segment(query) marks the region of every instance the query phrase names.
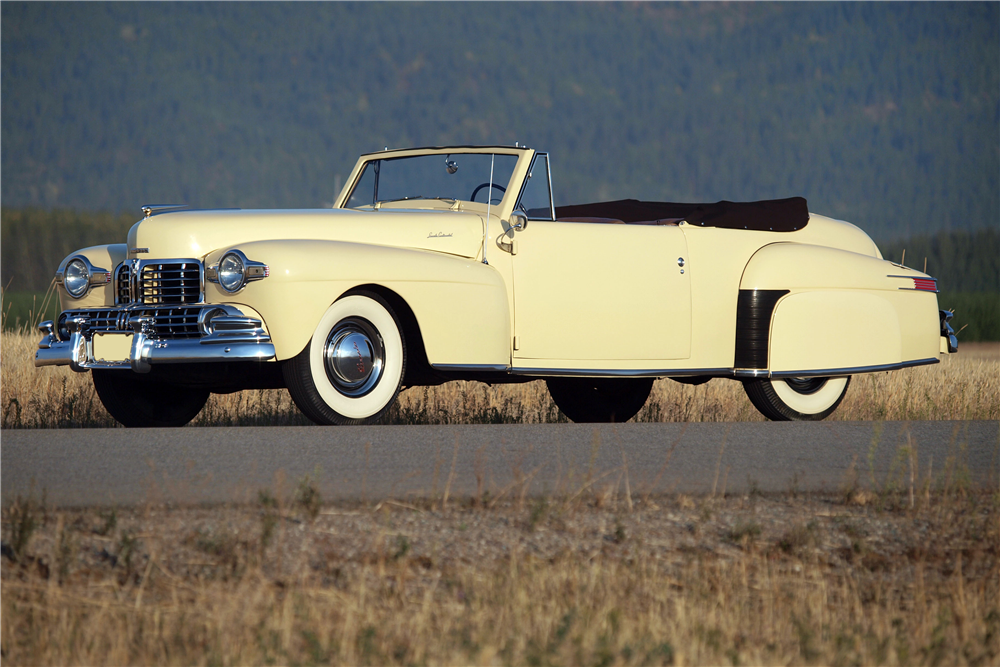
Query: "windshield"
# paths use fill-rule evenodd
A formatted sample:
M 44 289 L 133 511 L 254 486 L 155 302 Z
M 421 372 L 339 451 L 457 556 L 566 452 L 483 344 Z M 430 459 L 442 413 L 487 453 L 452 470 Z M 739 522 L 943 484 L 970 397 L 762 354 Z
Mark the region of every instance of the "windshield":
M 375 160 L 367 163 L 346 204 L 346 208 L 359 208 L 373 205 L 379 202 L 401 201 L 415 199 L 437 199 L 470 201 L 499 204 L 505 193 L 517 161 L 516 155 L 471 153 L 457 154 L 446 155 L 437 154 Z

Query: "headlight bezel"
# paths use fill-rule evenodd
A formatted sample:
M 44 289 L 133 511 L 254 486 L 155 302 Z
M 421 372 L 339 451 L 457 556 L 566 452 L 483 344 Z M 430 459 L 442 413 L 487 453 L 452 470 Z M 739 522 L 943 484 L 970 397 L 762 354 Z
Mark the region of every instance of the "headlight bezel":
M 246 287 L 250 282 L 260 280 L 269 276 L 269 268 L 266 264 L 248 259 L 246 255 L 238 249 L 231 249 L 223 253 L 218 262 L 207 268 L 204 275 L 208 281 L 219 285 L 222 290 L 229 294 L 236 294 Z M 239 275 L 238 281 L 227 281 L 224 275 Z M 228 260 L 230 267 L 225 267 Z
M 75 300 L 81 299 L 88 295 L 92 287 L 109 284 L 112 274 L 106 269 L 95 267 L 85 255 L 74 255 L 68 259 L 55 276 L 57 284 L 61 285 L 68 295 Z
M 64 270 L 63 284 L 68 294 L 72 297 L 78 299 L 84 296 L 89 289 L 90 283 L 90 272 L 86 262 L 81 258 L 77 257 L 69 261 Z
M 226 291 L 230 293 L 235 293 L 242 289 L 246 283 L 246 265 L 242 253 L 232 252 L 232 251 L 223 255 L 219 262 L 218 273 L 219 285 Z

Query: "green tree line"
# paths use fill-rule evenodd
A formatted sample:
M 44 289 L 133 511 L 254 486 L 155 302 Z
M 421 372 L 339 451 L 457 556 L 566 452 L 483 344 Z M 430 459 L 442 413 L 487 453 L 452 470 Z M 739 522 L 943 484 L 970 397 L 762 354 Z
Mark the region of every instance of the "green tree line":
M 294 208 L 328 204 L 360 153 L 392 146 L 523 143 L 551 152 L 556 205 L 632 197 L 660 201 L 754 200 L 802 195 L 815 211 L 854 222 L 880 239 L 1000 226 L 1000 9 L 998 3 L 102 3 L 5 2 L 0 5 L 2 194 L 4 206 L 129 211 L 144 203 L 186 203 L 197 207 Z

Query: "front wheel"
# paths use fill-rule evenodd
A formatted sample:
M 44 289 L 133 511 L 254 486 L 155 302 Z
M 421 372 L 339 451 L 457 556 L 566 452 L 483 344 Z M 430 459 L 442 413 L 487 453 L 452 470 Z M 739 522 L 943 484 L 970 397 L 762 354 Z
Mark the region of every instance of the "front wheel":
M 339 425 L 372 424 L 384 418 L 398 394 L 406 366 L 406 352 L 405 341 L 396 316 L 389 304 L 374 292 L 360 291 L 343 297 L 331 305 L 319 322 L 309 343 L 303 351 L 284 365 L 283 372 L 289 392 L 297 407 L 316 424 Z
M 93 369 L 91 373 L 96 392 L 105 408 L 116 421 L 129 428 L 158 427 L 178 427 L 186 425 L 202 410 L 210 395 L 208 390 L 185 387 L 147 380 L 137 380 L 129 370 Z
M 819 421 L 834 412 L 844 398 L 850 382 L 850 377 L 839 377 L 833 378 L 816 377 L 812 378 L 754 379 L 743 381 L 745 392 L 755 407 L 768 419 L 778 421 Z
M 626 422 L 638 413 L 647 400 L 653 384 L 654 378 L 551 378 L 546 381 L 549 392 L 555 403 L 566 416 L 574 422 Z

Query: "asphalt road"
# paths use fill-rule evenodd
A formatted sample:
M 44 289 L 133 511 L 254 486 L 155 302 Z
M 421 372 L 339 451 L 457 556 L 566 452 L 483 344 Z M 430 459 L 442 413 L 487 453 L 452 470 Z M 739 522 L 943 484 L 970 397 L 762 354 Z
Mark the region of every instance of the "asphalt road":
M 639 495 L 653 492 L 715 493 L 836 491 L 853 484 L 866 488 L 909 483 L 911 470 L 918 485 L 931 476 L 936 483 L 947 479 L 992 488 L 1000 487 L 1000 421 L 935 422 L 712 423 L 595 425 L 591 424 L 455 426 L 183 428 L 152 430 L 98 429 L 68 430 L 4 430 L 0 436 L 0 466 L 3 504 L 32 491 L 57 506 L 135 505 L 148 502 L 186 504 L 253 501 L 261 488 L 288 495 L 305 475 L 313 477 L 324 499 L 397 500 L 418 497 L 466 497 L 478 494 L 564 494 L 611 490 Z

